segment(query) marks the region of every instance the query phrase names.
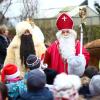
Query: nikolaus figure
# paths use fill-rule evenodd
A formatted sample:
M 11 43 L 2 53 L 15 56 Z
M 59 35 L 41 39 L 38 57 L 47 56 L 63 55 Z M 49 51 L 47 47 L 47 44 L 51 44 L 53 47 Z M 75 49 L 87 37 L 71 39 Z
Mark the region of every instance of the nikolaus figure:
M 58 32 L 56 34 L 57 39 L 54 43 L 53 42 L 47 50 L 44 57 L 44 63 L 47 63 L 49 68 L 51 68 L 57 71 L 58 73 L 65 72 L 68 74 L 75 74 L 81 76 L 83 75 L 85 68 L 89 61 L 89 57 L 90 57 L 88 52 L 87 51 L 83 46 L 82 50 L 82 54 L 80 54 L 80 44 L 79 40 L 75 40 L 77 39 L 77 34 L 73 28 L 73 23 L 74 25 L 72 18 L 66 13 L 61 13 L 58 17 L 56 23 L 58 30 Z
M 39 50 L 39 43 L 37 48 L 36 44 L 35 46 L 36 42 L 35 40 L 34 42 L 34 38 L 35 38 L 33 34 L 32 33 L 32 26 L 26 21 L 21 21 L 23 22 L 19 22 L 16 26 L 16 34 L 12 41 L 11 42 L 7 50 L 7 55 L 4 63 L 5 65 L 9 63 L 14 64 L 17 66 L 18 66 L 22 76 L 24 75 L 25 70 L 27 66 L 26 65 L 26 60 L 29 55 L 32 54 L 38 55 L 40 58 L 42 54 L 43 53 L 46 51 L 41 52 L 41 53 L 39 56 L 37 50 L 38 48 Z M 38 42 L 38 39 L 37 40 Z

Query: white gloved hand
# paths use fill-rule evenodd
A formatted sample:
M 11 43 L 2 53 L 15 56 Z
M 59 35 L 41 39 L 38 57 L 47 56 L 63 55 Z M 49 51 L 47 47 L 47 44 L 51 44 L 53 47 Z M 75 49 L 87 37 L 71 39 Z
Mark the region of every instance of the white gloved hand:
M 71 74 L 75 74 L 79 76 L 82 76 L 85 70 L 86 62 L 84 55 L 80 54 L 82 55 L 78 54 L 80 55 L 76 56 L 69 57 L 67 61 L 68 61 L 68 73 Z
M 43 70 L 47 68 L 48 66 L 48 65 L 43 63 L 43 61 L 41 61 L 41 65 L 40 66 L 42 70 L 43 68 Z

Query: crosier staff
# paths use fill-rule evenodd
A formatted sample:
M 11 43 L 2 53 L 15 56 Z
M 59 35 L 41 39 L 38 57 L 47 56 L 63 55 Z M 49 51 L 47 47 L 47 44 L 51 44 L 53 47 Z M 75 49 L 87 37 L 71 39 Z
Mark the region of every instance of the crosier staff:
M 85 23 L 86 24 L 85 20 L 86 18 L 87 13 L 86 8 L 82 8 L 80 9 L 79 10 L 79 15 L 81 19 L 80 30 L 80 54 L 82 54 L 83 41 L 83 29 L 84 27 L 86 31 Z

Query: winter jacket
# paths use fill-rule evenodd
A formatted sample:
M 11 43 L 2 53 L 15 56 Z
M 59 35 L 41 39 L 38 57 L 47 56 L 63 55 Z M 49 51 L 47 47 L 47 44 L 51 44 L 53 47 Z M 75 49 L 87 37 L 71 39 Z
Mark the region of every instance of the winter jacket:
M 0 70 L 2 66 L 3 66 L 6 55 L 7 48 L 9 44 L 9 42 L 8 38 L 6 39 L 4 38 L 7 38 L 2 35 L 0 35 Z
M 25 93 L 22 94 L 20 99 L 17 100 L 54 100 L 53 97 L 53 95 L 51 91 L 49 91 L 49 89 L 45 87 L 43 89 L 35 91 L 29 91 Z

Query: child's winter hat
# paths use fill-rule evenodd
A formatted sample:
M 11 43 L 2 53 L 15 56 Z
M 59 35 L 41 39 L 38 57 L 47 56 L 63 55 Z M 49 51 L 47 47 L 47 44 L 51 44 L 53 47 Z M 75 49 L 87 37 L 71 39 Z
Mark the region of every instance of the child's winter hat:
M 94 66 L 90 66 L 86 68 L 84 74 L 84 76 L 86 76 L 90 78 L 90 80 L 93 76 L 98 74 L 98 69 Z
M 13 64 L 8 64 L 4 66 L 1 73 L 1 80 L 4 84 L 6 81 L 6 80 L 10 80 L 18 77 L 19 75 L 20 77 L 20 73 L 17 66 Z
M 89 85 L 89 89 L 92 96 L 99 95 L 100 95 L 100 75 L 94 75 L 91 80 Z
M 75 75 L 68 75 L 65 73 L 60 73 L 62 74 L 58 74 L 55 79 L 54 82 L 54 86 L 56 93 L 55 91 L 55 96 L 58 98 L 64 98 L 70 100 L 79 100 L 75 98 L 79 98 L 78 90 L 81 86 L 81 81 L 79 77 Z
M 41 64 L 40 59 L 35 55 L 31 54 L 27 57 L 26 61 L 27 67 L 31 69 L 29 70 L 35 69 L 40 67 L 40 62 Z
M 40 69 L 33 69 L 35 70 L 31 70 L 28 74 L 27 85 L 29 91 L 33 91 L 38 90 L 44 87 L 46 83 L 46 76 L 44 72 Z
M 44 71 L 46 75 L 47 84 L 48 84 L 52 85 L 55 77 L 56 77 L 57 73 L 55 70 L 49 68 L 45 68 L 47 69 L 44 69 Z

